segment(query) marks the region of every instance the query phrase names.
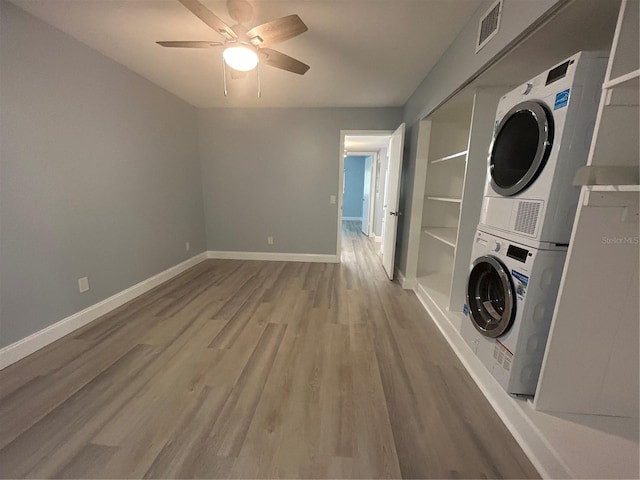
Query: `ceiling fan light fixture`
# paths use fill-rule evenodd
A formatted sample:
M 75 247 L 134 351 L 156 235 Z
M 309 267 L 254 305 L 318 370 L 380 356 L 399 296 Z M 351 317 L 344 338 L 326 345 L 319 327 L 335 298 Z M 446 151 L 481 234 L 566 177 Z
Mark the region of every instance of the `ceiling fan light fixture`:
M 236 44 L 228 47 L 223 52 L 223 57 L 226 64 L 230 67 L 236 70 L 245 72 L 254 69 L 258 63 L 258 56 L 256 52 L 250 48 L 246 46 Z

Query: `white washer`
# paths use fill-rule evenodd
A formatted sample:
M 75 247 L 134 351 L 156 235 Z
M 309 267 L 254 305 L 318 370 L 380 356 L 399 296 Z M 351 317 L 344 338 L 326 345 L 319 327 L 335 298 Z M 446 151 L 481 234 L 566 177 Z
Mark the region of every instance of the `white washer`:
M 484 230 L 519 241 L 535 248 L 555 248 L 557 244 L 566 245 L 569 241 L 580 189 L 571 185 L 576 172 L 587 161 L 607 60 L 606 54 L 601 52 L 579 52 L 560 64 L 544 72 L 502 97 L 498 105 L 494 137 L 489 151 L 487 180 L 479 224 Z
M 567 250 L 539 250 L 477 230 L 472 253 L 472 262 L 467 282 L 467 302 L 464 309 L 466 317 L 461 326 L 461 335 L 482 362 L 509 394 L 534 395 L 537 384 Z

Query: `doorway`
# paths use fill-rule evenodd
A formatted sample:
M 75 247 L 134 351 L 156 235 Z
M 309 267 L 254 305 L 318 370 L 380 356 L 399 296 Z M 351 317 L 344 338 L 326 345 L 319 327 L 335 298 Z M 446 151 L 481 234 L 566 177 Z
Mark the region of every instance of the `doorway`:
M 376 203 L 380 203 L 381 199 L 377 198 L 377 174 L 379 163 L 377 151 L 367 152 L 346 151 L 344 158 L 343 191 L 343 206 L 342 211 L 343 221 L 357 221 L 361 223 L 361 232 L 368 237 L 376 238 Z M 381 233 L 378 229 L 377 234 L 381 239 Z
M 383 265 L 390 279 L 393 279 L 394 267 L 396 223 L 399 214 L 397 210 L 400 166 L 401 167 L 404 136 L 404 123 L 396 131 L 341 131 L 340 146 L 338 211 L 337 240 L 336 254 L 341 258 L 341 238 L 344 201 L 345 160 L 350 154 L 360 153 L 368 154 L 371 158 L 369 189 L 368 199 L 364 187 L 362 195 L 362 203 L 367 206 L 368 214 L 365 220 L 367 224 L 364 233 L 368 234 L 376 239 L 380 238 L 383 255 Z M 392 228 L 387 227 L 386 223 L 392 223 Z M 391 201 L 392 205 L 387 205 Z
M 339 187 L 337 229 L 337 244 L 336 251 L 339 258 L 341 254 L 342 235 L 341 234 L 343 217 L 347 220 L 350 215 L 344 215 L 345 160 L 347 156 L 358 154 L 364 156 L 375 154 L 376 169 L 373 180 L 374 184 L 370 196 L 373 217 L 371 221 L 372 227 L 370 234 L 375 240 L 382 240 L 382 226 L 384 215 L 384 195 L 386 180 L 386 169 L 389 143 L 392 131 L 384 130 L 360 130 L 346 131 L 342 130 L 340 140 Z

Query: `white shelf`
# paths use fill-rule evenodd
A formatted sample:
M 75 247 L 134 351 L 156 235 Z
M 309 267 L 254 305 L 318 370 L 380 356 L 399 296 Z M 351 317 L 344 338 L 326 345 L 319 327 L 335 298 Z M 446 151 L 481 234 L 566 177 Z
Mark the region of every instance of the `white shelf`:
M 418 283 L 429 295 L 434 301 L 445 310 L 447 305 L 448 305 L 449 299 L 451 276 L 448 272 L 436 272 L 438 273 L 433 273 L 417 278 Z
M 465 160 L 468 153 L 468 150 L 466 150 L 433 160 L 432 159 L 431 163 L 434 164 L 440 163 L 456 159 L 465 158 Z
M 615 166 L 593 165 L 587 165 L 578 170 L 574 178 L 574 185 L 581 185 L 593 187 L 605 187 L 606 191 L 634 191 L 638 184 L 640 177 L 640 169 L 636 166 Z M 630 190 L 626 187 L 632 187 Z
M 458 229 L 454 227 L 424 227 L 423 232 L 428 235 L 436 239 L 453 248 L 457 247 L 456 246 L 457 234 Z
M 640 69 L 638 69 L 605 82 L 603 85 L 603 89 L 610 89 L 616 87 L 621 86 L 628 82 L 630 82 L 639 78 L 640 78 Z
M 589 191 L 596 192 L 640 192 L 640 185 L 591 185 L 586 187 Z
M 458 204 L 462 202 L 461 198 L 452 197 L 436 196 L 432 196 L 428 195 L 425 197 L 429 200 L 438 201 L 443 202 L 458 203 Z
M 608 107 L 620 107 L 637 106 L 639 102 L 638 98 L 640 87 L 640 76 L 638 70 L 604 83 L 603 87 L 603 91 L 606 95 L 606 101 L 605 105 Z
M 583 196 L 582 203 L 585 207 L 608 207 L 609 215 L 617 216 L 614 212 L 610 211 L 612 207 L 621 207 L 627 209 L 631 206 L 631 209 L 625 213 L 623 217 L 619 217 L 622 222 L 622 218 L 635 218 L 636 230 L 637 233 L 638 197 L 640 190 L 636 185 L 635 189 L 613 190 L 607 189 L 605 185 L 604 188 L 592 189 L 588 187 Z

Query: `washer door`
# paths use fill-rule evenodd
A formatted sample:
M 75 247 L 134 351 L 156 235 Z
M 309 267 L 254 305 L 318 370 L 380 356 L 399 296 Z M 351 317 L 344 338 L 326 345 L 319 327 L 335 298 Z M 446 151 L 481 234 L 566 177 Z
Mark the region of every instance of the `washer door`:
M 489 163 L 489 169 L 491 177 L 491 184 L 495 192 L 504 196 L 511 196 L 527 188 L 537 177 L 543 169 L 548 158 L 553 144 L 553 117 L 546 107 L 537 102 L 527 101 L 514 106 L 503 118 L 498 125 L 490 150 Z
M 496 338 L 506 332 L 510 327 L 516 314 L 515 291 L 509 272 L 503 264 L 496 258 L 492 256 L 481 256 L 474 261 L 467 281 L 467 304 L 469 308 L 469 316 L 475 328 L 485 336 Z

